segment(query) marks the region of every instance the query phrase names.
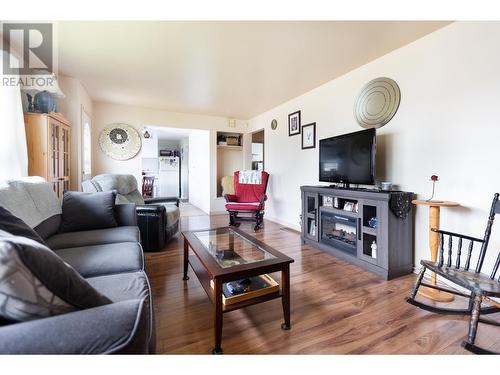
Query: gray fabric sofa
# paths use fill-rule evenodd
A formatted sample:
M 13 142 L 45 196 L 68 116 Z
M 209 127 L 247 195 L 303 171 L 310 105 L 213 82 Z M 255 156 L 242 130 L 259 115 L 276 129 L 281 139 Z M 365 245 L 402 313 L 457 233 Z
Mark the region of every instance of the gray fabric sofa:
M 179 198 L 175 197 L 143 198 L 139 191 L 136 178 L 132 175 L 122 174 L 102 174 L 95 176 L 90 180 L 82 182 L 82 188 L 84 192 L 98 192 L 114 190 L 117 191 L 116 203 L 135 203 L 142 237 L 144 250 L 149 251 L 161 250 L 166 242 L 179 231 Z
M 115 212 L 118 227 L 95 230 L 64 233 L 58 233 L 62 212 L 62 207 L 50 185 L 41 178 L 30 178 L 20 180 L 0 182 L 0 205 L 24 221 L 37 232 L 54 252 L 77 271 L 97 290 L 113 301 L 114 303 L 98 307 L 26 322 L 14 323 L 0 320 L 0 353 L 19 354 L 52 354 L 155 353 L 155 328 L 151 290 L 147 276 L 144 270 L 144 261 L 134 204 L 116 205 Z

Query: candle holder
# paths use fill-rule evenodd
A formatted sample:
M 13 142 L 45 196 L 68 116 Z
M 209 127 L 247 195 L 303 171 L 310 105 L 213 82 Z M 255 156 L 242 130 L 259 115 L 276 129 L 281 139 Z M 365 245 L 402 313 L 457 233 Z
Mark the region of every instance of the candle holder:
M 434 197 L 435 193 L 435 184 L 439 179 L 437 175 L 433 175 L 431 176 L 432 186 L 432 193 L 430 198 L 426 200 L 428 202 L 432 201 Z

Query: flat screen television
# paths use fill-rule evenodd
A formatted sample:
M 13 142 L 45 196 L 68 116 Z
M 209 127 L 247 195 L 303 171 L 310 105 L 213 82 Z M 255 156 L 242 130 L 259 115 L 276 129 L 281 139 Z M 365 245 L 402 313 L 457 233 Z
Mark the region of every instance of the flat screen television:
M 349 184 L 356 184 L 373 185 L 375 181 L 376 138 L 376 132 L 374 128 L 320 140 L 319 143 L 319 177 L 320 181 L 325 182 Z

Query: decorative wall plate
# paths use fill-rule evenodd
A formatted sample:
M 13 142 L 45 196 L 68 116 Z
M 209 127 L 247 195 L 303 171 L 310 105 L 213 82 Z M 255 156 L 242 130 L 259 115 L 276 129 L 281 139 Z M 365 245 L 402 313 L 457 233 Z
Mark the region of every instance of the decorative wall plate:
M 110 157 L 116 160 L 127 160 L 132 158 L 137 155 L 141 148 L 141 139 L 139 134 L 136 129 L 129 125 L 116 123 L 117 124 L 111 124 L 105 127 L 100 134 L 99 141 L 100 146 L 103 152 Z
M 271 128 L 272 130 L 276 130 L 278 124 L 276 119 L 273 119 L 271 122 Z
M 380 128 L 389 122 L 393 117 L 397 111 L 400 103 L 400 91 L 399 87 L 395 81 L 386 77 L 380 77 L 368 82 L 359 93 L 354 106 L 354 116 L 359 125 L 364 128 Z

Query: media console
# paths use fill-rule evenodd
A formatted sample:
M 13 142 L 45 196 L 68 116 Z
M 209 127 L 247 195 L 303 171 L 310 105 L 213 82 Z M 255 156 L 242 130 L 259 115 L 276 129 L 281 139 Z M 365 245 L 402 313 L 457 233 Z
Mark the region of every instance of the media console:
M 363 189 L 336 188 L 325 186 L 301 186 L 302 206 L 302 233 L 301 237 L 304 243 L 314 246 L 324 251 L 374 273 L 387 280 L 413 272 L 413 221 L 411 202 L 412 193 Z

